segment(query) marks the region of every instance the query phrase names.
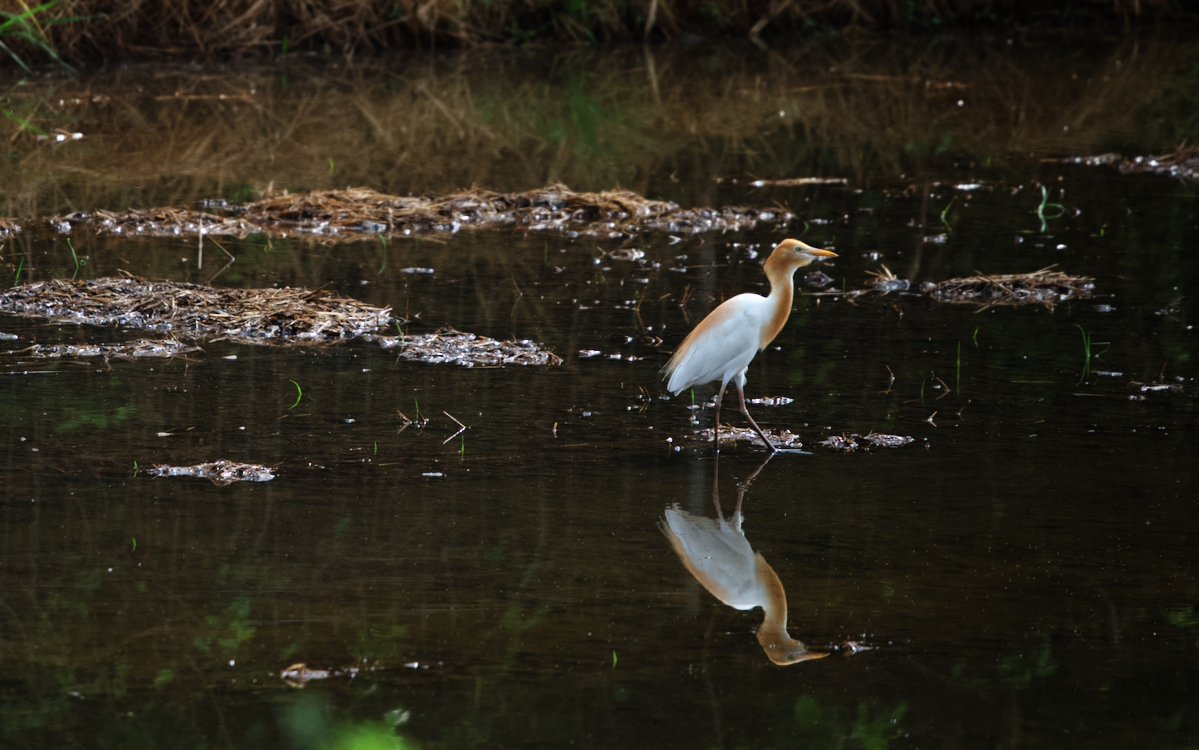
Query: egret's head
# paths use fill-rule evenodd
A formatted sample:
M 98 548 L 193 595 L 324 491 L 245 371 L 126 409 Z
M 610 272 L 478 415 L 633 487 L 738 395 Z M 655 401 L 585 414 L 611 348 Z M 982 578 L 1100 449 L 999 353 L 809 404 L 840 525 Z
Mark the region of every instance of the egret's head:
M 777 245 L 772 255 L 781 255 L 797 267 L 805 266 L 812 262 L 826 258 L 837 257 L 836 253 L 823 249 L 814 248 L 798 240 L 792 239 L 785 239 Z

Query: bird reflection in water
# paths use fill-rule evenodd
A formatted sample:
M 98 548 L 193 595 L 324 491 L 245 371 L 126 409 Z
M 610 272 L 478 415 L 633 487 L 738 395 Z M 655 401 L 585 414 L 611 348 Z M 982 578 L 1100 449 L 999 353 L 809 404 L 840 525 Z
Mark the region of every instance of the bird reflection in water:
M 783 666 L 825 657 L 829 653 L 810 651 L 801 641 L 791 638 L 787 632 L 787 603 L 784 588 L 778 576 L 761 554 L 753 551 L 742 530 L 742 500 L 749 485 L 769 461 L 769 457 L 747 480 L 738 484 L 736 504 L 730 519 L 725 520 L 720 505 L 718 487 L 718 457 L 713 487 L 713 499 L 717 514 L 716 519 L 692 515 L 675 505 L 667 509 L 661 528 L 686 568 L 708 591 L 723 603 L 738 610 L 749 610 L 760 606 L 765 612 L 765 618 L 757 634 L 758 641 L 772 662 Z

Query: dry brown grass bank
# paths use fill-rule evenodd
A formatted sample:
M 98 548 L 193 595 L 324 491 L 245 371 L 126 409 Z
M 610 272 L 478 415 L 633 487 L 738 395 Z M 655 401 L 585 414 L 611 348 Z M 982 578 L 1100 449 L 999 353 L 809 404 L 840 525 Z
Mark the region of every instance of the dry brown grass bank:
M 1047 2 L 1040 0 L 712 0 L 65 0 L 42 15 L 43 22 L 54 18 L 85 17 L 90 20 L 42 27 L 50 40 L 67 58 L 121 59 L 163 55 L 276 54 L 290 50 L 349 52 L 389 48 L 559 41 L 582 42 L 674 38 L 687 34 L 775 37 L 806 29 L 895 29 L 916 30 L 1037 25 L 1129 27 L 1185 17 L 1184 5 L 1165 0 L 1091 0 L 1087 2 Z M 19 14 L 30 6 L 23 0 L 0 0 L 0 10 Z

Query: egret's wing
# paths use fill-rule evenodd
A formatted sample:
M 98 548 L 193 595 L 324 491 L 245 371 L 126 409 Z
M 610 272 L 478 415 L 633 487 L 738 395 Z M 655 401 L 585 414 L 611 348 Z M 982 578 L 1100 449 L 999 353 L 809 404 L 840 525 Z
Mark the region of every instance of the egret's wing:
M 676 394 L 689 387 L 717 380 L 728 382 L 734 374 L 746 368 L 758 351 L 762 324 L 759 308 L 767 300 L 755 294 L 743 294 L 726 301 L 706 317 L 684 340 L 664 369 L 669 376 L 667 390 Z
M 762 605 L 764 595 L 756 575 L 756 557 L 745 537 L 725 522 L 689 514 L 676 508 L 666 509 L 663 531 L 688 571 L 712 594 L 723 603 L 737 609 L 746 610 Z

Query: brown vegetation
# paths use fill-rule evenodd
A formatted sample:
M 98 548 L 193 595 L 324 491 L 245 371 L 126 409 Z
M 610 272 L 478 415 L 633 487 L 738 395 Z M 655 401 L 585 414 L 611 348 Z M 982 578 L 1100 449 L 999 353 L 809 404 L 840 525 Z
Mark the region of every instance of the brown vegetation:
M 178 337 L 191 339 L 220 338 L 250 342 L 283 344 L 320 343 L 356 338 L 379 330 L 395 322 L 390 309 L 379 309 L 325 290 L 289 289 L 232 289 L 166 281 L 151 281 L 135 277 L 106 277 L 87 281 L 53 280 L 17 286 L 0 294 L 0 311 L 25 316 L 43 317 L 58 323 L 113 325 L 169 332 Z
M 230 236 L 242 238 L 257 233 L 272 237 L 300 236 L 333 242 L 368 237 L 406 237 L 423 233 L 453 233 L 464 227 L 514 226 L 536 231 L 557 231 L 571 236 L 628 237 L 652 229 L 681 233 L 748 230 L 760 223 L 787 226 L 793 215 L 775 208 L 731 207 L 682 209 L 672 202 L 650 200 L 629 190 L 611 190 L 594 193 L 574 192 L 564 185 L 556 184 L 533 190 L 508 194 L 477 188 L 442 196 L 401 197 L 363 188 L 290 194 L 274 192 L 247 205 L 213 206 L 244 215 L 239 219 L 178 207 L 87 212 L 44 218 L 62 234 L 80 225 L 101 233 L 139 237 L 158 236 Z M 14 232 L 23 230 L 19 220 L 8 221 Z
M 971 304 L 979 304 L 984 309 L 995 306 L 1015 306 L 1027 304 L 1039 304 L 1052 309 L 1056 304 L 1073 298 L 1090 297 L 1094 289 L 1094 279 L 1053 270 L 1049 267 L 1032 273 L 1001 275 L 990 275 L 978 274 L 972 277 L 950 279 L 934 285 L 929 283 L 926 290 L 932 298 L 945 302 Z
M 1038 23 L 1127 25 L 1178 17 L 1180 4 L 1166 0 L 1059 2 L 1032 0 L 778 0 L 717 1 L 683 0 L 583 0 L 567 3 L 545 0 L 319 0 L 304 2 L 278 0 L 65 0 L 42 15 L 42 19 L 81 17 L 89 20 L 43 27 L 50 41 L 67 57 L 139 57 L 168 54 L 277 53 L 293 50 L 328 50 L 345 53 L 401 46 L 434 46 L 440 44 L 524 43 L 541 40 L 596 41 L 678 37 L 684 34 L 749 34 L 751 38 L 807 28 L 897 28 L 914 30 Z M 21 0 L 3 0 L 0 9 L 20 13 L 27 7 Z

